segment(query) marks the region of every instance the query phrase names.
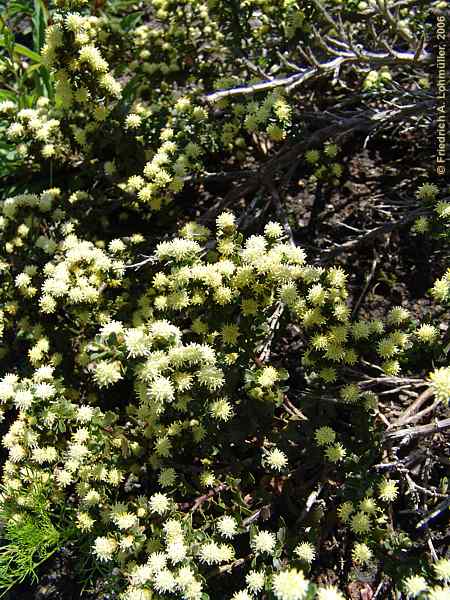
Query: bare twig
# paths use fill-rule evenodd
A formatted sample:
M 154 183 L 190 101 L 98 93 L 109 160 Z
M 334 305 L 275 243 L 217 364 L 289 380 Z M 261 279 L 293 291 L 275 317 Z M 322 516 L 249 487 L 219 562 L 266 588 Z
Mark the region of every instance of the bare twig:
M 432 557 L 435 562 L 438 561 L 439 558 L 434 547 L 433 542 L 431 536 L 428 531 L 428 536 L 427 543 Z
M 367 294 L 374 278 L 378 264 L 378 256 L 375 256 L 372 263 L 371 269 L 368 275 L 367 275 L 365 284 L 357 301 L 353 309 L 352 314 L 352 318 L 355 318 L 357 316 L 359 309 Z
M 267 91 L 279 87 L 288 86 L 298 80 L 306 77 L 304 80 L 311 78 L 316 73 L 316 69 L 313 69 L 311 74 L 308 69 L 290 76 L 277 79 L 273 79 L 250 85 L 241 86 L 225 90 L 221 90 L 207 95 L 205 99 L 209 102 L 212 103 L 216 102 L 225 98 L 252 94 L 263 91 Z
M 305 68 L 290 76 L 268 80 L 248 85 L 244 85 L 211 93 L 205 96 L 205 100 L 211 104 L 226 98 L 248 95 L 281 87 L 285 87 L 288 93 L 312 78 L 329 73 L 333 73 L 345 63 L 362 63 L 368 65 L 386 66 L 397 64 L 430 64 L 433 55 L 423 50 L 419 53 L 415 52 L 399 52 L 389 47 L 387 52 L 358 51 L 354 46 L 350 52 L 342 53 L 329 61 L 320 64 L 311 53 L 305 56 L 313 66 L 309 68 Z
M 285 306 L 280 300 L 276 305 L 274 311 L 272 315 L 268 321 L 269 328 L 269 332 L 267 336 L 262 345 L 258 349 L 258 363 L 264 363 L 269 359 L 271 350 L 271 346 L 277 329 L 279 325 L 279 321 L 284 310 Z
M 263 506 L 257 510 L 248 517 L 243 520 L 242 525 L 245 528 L 249 527 L 253 523 L 259 519 L 260 517 L 264 520 L 268 518 L 270 515 L 271 504 L 268 504 Z
M 400 384 L 403 386 L 407 385 L 414 386 L 424 386 L 428 384 L 422 379 L 417 378 L 395 377 L 386 376 L 384 377 L 369 377 L 364 381 L 360 383 L 360 387 L 369 387 L 373 385 L 377 385 L 381 384 L 385 385 Z M 362 362 L 367 364 L 366 361 L 362 361 Z
M 379 123 L 387 122 L 392 123 L 405 119 L 409 115 L 416 116 L 431 109 L 434 105 L 433 100 L 426 100 L 413 105 L 409 105 L 398 109 L 375 112 L 368 110 L 360 113 L 355 116 L 345 117 L 330 116 L 331 123 L 315 131 L 304 140 L 291 146 L 286 145 L 273 157 L 258 169 L 254 171 L 244 183 L 233 188 L 220 203 L 220 207 L 208 212 L 212 214 L 229 206 L 234 202 L 248 195 L 256 192 L 270 177 L 286 168 L 291 168 L 293 162 L 307 150 L 319 146 L 328 140 L 343 136 L 350 133 L 365 132 L 369 131 Z M 204 218 L 209 218 L 209 214 Z
M 153 263 L 157 262 L 155 261 L 157 260 L 155 256 L 146 256 L 142 261 L 129 265 L 125 265 L 124 269 L 137 269 L 147 264 Z
M 422 486 L 413 481 L 410 475 L 406 471 L 405 476 L 407 481 L 410 488 L 423 493 L 428 496 L 436 498 L 448 498 L 448 494 L 443 494 Z
M 384 435 L 384 441 L 391 441 L 401 439 L 407 437 L 410 439 L 417 437 L 426 436 L 431 435 L 450 428 L 450 418 L 437 421 L 433 424 L 431 424 L 409 428 L 405 428 L 397 431 L 387 431 Z
M 430 413 L 434 411 L 441 403 L 440 399 L 436 399 L 431 405 L 417 413 L 417 414 L 411 416 L 402 424 L 406 424 L 415 423 L 422 419 Z
M 323 484 L 320 484 L 317 490 L 313 490 L 309 495 L 306 501 L 305 505 L 299 518 L 297 522 L 302 522 L 310 512 L 312 508 L 317 501 L 321 493 L 323 488 Z
M 273 182 L 270 180 L 267 184 L 272 196 L 278 218 L 282 221 L 285 230 L 289 237 L 291 243 L 295 244 L 292 230 L 288 220 L 288 217 L 284 208 L 279 194 Z
M 448 497 L 440 503 L 436 508 L 425 516 L 416 526 L 417 530 L 425 526 L 432 520 L 437 517 L 445 511 L 450 505 L 450 497 Z
M 224 490 L 228 489 L 228 485 L 223 482 L 206 493 L 198 497 L 192 502 L 188 502 L 180 503 L 179 506 L 180 510 L 190 509 L 191 512 L 195 512 L 203 503 L 212 498 L 217 494 Z
M 308 420 L 301 410 L 296 407 L 296 406 L 292 404 L 286 394 L 284 397 L 283 405 L 286 410 L 294 417 L 298 420 Z
M 373 239 L 375 239 L 391 232 L 397 228 L 405 225 L 417 219 L 418 216 L 428 214 L 428 212 L 421 209 L 410 212 L 397 221 L 380 226 L 366 232 L 357 238 L 347 241 L 326 253 L 322 260 L 323 261 L 327 261 L 337 256 L 342 253 L 353 249 Z
M 247 557 L 244 557 L 237 559 L 231 563 L 219 566 L 208 575 L 207 578 L 212 578 L 233 570 L 234 569 L 240 566 L 252 558 L 253 554 L 252 554 Z
M 214 182 L 220 182 L 230 180 L 236 180 L 246 178 L 254 173 L 252 170 L 247 169 L 247 170 L 226 171 L 213 173 L 202 173 L 198 175 L 187 176 L 183 178 L 183 182 L 203 183 Z
M 408 418 L 416 413 L 419 409 L 426 401 L 430 397 L 432 396 L 434 392 L 431 388 L 429 388 L 423 392 L 419 396 L 403 413 L 396 421 L 392 423 L 391 427 L 395 427 L 403 425 L 408 422 Z

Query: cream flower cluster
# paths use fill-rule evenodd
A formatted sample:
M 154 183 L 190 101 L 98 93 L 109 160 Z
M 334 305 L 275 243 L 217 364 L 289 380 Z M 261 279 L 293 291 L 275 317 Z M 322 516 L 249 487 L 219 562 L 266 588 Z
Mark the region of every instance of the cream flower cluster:
M 112 73 L 110 67 L 101 50 L 102 41 L 105 41 L 104 20 L 96 16 L 84 16 L 80 13 L 65 11 L 56 15 L 53 24 L 47 27 L 45 44 L 42 50 L 42 62 L 53 72 L 55 81 L 55 107 L 62 109 L 70 127 L 72 142 L 84 151 L 90 150 L 89 137 L 109 115 L 114 105 L 121 96 L 122 86 Z M 90 115 L 88 119 L 81 120 L 76 116 L 80 114 Z
M 268 224 L 264 236 L 255 234 L 242 242 L 237 234 L 234 217 L 231 213 L 222 213 L 217 219 L 217 240 L 208 241 L 210 234 L 204 227 L 185 227 L 184 236 L 161 244 L 156 248 L 155 258 L 171 267 L 154 273 L 151 300 L 155 310 L 167 316 L 183 311 L 193 312 L 192 331 L 207 343 L 220 336 L 223 349 L 232 350 L 249 328 L 255 335 L 256 315 L 267 314 L 275 308 L 274 299 L 278 300 L 304 330 L 309 339 L 309 347 L 303 358 L 303 365 L 327 384 L 337 381 L 342 367 L 355 365 L 361 355 L 369 352 L 380 360 L 386 374 L 396 376 L 401 372 L 399 358 L 411 347 L 414 331 L 409 313 L 401 307 L 393 307 L 385 322 L 377 319 L 352 322 L 347 304 L 346 274 L 340 267 L 332 267 L 328 269 L 308 266 L 303 250 L 284 241 L 282 228 L 277 224 Z M 361 402 L 369 408 L 373 406 L 373 395 L 359 390 L 353 383 L 342 387 L 340 395 L 345 403 Z M 216 307 L 224 307 L 223 315 L 233 312 L 236 317 L 220 320 L 212 326 L 201 314 L 217 311 Z M 203 247 L 215 243 L 216 253 L 205 261 Z M 252 393 L 256 398 L 265 387 L 262 375 Z M 418 327 L 415 337 L 423 338 L 423 330 Z M 149 304 L 144 296 L 141 301 Z
M 412 227 L 412 231 L 422 235 L 433 230 L 444 234 L 448 228 L 448 221 L 450 217 L 450 204 L 446 198 L 440 199 L 438 197 L 440 190 L 434 183 L 425 182 L 416 190 L 416 197 L 431 208 L 434 211 L 418 217 L 415 221 Z
M 443 277 L 437 279 L 434 284 L 432 288 L 430 293 L 434 300 L 442 304 L 447 304 L 450 300 L 450 269 L 448 269 Z
M 36 100 L 35 108 L 19 108 L 13 101 L 0 101 L 0 114 L 8 120 L 9 125 L 6 131 L 6 138 L 16 145 L 16 150 L 22 160 L 26 160 L 32 168 L 36 162 L 54 159 L 65 163 L 69 158 L 70 148 L 61 132 L 59 116 L 47 97 L 41 97 Z
M 174 106 L 172 110 L 173 116 L 160 131 L 159 136 L 155 143 L 156 148 L 154 152 L 148 152 L 150 160 L 146 162 L 142 175 L 133 175 L 121 186 L 127 191 L 137 196 L 138 202 L 146 205 L 156 211 L 173 200 L 174 195 L 183 189 L 186 178 L 201 168 L 200 158 L 204 152 L 204 147 L 196 140 L 201 140 L 205 126 L 204 120 L 206 116 L 204 109 L 192 105 L 188 97 L 173 100 Z M 128 128 L 131 115 L 127 115 Z M 191 135 L 186 134 L 190 131 Z
M 288 311 L 312 347 L 305 354 L 311 381 L 327 382 L 323 370 L 338 378 L 341 366 L 351 364 L 370 340 L 372 356 L 394 344 L 402 349 L 425 337 L 422 329 L 413 330 L 408 312 L 395 306 L 383 321 L 351 321 L 346 302 L 346 274 L 339 268 L 322 269 L 308 265 L 304 252 L 285 241 L 281 225 L 269 222 L 262 235 L 240 236 L 232 212 L 219 214 L 215 239 L 203 226 L 188 224 L 177 238 L 159 243 L 147 268 L 141 295 L 133 299 L 125 293 L 123 254 L 128 244 L 118 239 L 100 246 L 77 237 L 58 205 L 64 201 L 58 190 L 48 190 L 40 196 L 31 194 L 10 199 L 2 204 L 3 231 L 17 237 L 16 228 L 28 223 L 26 211 L 61 222 L 61 226 L 46 225 L 47 237 L 55 243 L 37 248 L 54 257 L 40 271 L 29 265 L 14 272 L 13 287 L 21 303 L 29 298 L 33 287 L 56 302 L 50 315 L 61 315 L 61 307 L 79 317 L 78 306 L 90 305 L 98 334 L 94 341 L 82 337 L 83 344 L 74 344 L 76 373 L 90 372 L 100 395 L 70 389 L 65 396 L 48 363 L 53 349 L 53 337 L 31 326 L 33 345 L 29 352 L 30 364 L 39 366 L 31 384 L 10 374 L 0 382 L 0 397 L 20 414 L 3 441 L 9 453 L 4 484 L 9 502 L 20 512 L 31 484 L 54 480 L 62 500 L 75 489 L 74 522 L 80 533 L 93 535 L 92 554 L 106 565 L 123 564 L 129 585 L 126 598 L 145 597 L 149 591 L 186 598 L 200 598 L 204 588 L 203 573 L 236 560 L 239 536 L 249 534 L 238 515 L 227 512 L 204 523 L 209 535 L 190 529 L 178 508 L 177 485 L 186 477 L 176 461 L 189 446 L 195 447 L 200 466 L 197 495 L 213 496 L 226 484 L 219 460 L 210 454 L 212 440 L 255 399 L 263 409 L 283 411 L 284 385 L 287 375 L 283 368 L 253 359 L 267 344 L 266 320 L 277 310 Z M 301 571 L 288 565 L 273 574 L 266 561 L 283 552 L 283 544 L 268 527 L 259 527 L 250 533 L 250 549 L 260 563 L 246 578 L 247 588 L 236 593 L 244 598 L 270 585 L 275 598 L 302 598 L 309 586 Z M 400 489 L 394 480 L 381 480 L 376 493 L 340 510 L 340 517 L 361 540 L 355 543 L 351 555 L 356 565 L 368 565 L 374 560 L 372 531 L 384 525 L 379 501 L 394 502 Z M 264 439 L 264 465 L 282 479 L 299 459 L 295 446 Z M 333 428 L 322 426 L 313 432 L 317 445 L 325 449 L 326 458 L 336 466 L 347 455 Z M 373 394 L 348 381 L 337 393 L 345 407 L 374 402 Z M 126 383 L 133 392 L 126 400 L 123 414 L 114 415 L 94 407 L 115 403 Z M 308 564 L 315 559 L 315 547 L 299 540 L 292 560 Z M 317 598 L 339 598 L 341 593 L 330 586 L 318 589 Z M 131 318 L 123 318 L 120 308 L 125 301 L 135 308 Z M 138 489 L 146 482 L 147 495 L 129 494 L 129 490 Z M 102 299 L 117 288 L 117 304 Z M 145 469 L 135 466 L 145 456 Z
M 112 354 L 117 360 L 102 359 L 96 362 L 93 375 L 98 387 L 109 387 L 123 377 L 131 359 L 135 359 L 133 373 L 130 368 L 128 372 L 136 377 L 135 389 L 140 403 L 138 417 L 148 439 L 153 440 L 154 453 L 150 456 L 154 469 L 161 465 L 161 461 L 171 456 L 176 443 L 180 443 L 188 433 L 198 442 L 205 436 L 206 427 L 212 422 L 218 425 L 231 414 L 232 406 L 217 420 L 218 402 L 222 412 L 225 399 L 218 397 L 225 382 L 223 370 L 219 367 L 217 355 L 213 347 L 195 342 L 185 343 L 181 330 L 166 320 L 153 320 L 134 328 L 127 328 L 117 321 L 111 321 L 102 327 L 99 335 L 91 346 L 91 356 Z M 170 486 L 176 476 L 176 471 L 170 475 L 164 467 L 160 476 L 162 484 Z M 167 413 L 178 419 L 168 427 L 162 423 Z M 187 417 L 195 409 L 196 419 Z
M 34 255 L 40 251 L 51 255 L 56 250 L 57 244 L 49 233 L 55 221 L 61 219 L 64 215 L 56 205 L 61 192 L 57 187 L 43 191 L 40 195 L 30 193 L 9 197 L 0 203 L 0 234 L 2 238 L 3 248 L 6 254 L 10 255 L 14 252 L 23 252 L 26 246 L 28 248 L 27 259 L 31 262 Z M 31 278 L 39 272 L 34 264 L 28 264 L 23 270 L 15 275 L 17 289 L 25 291 L 29 286 L 30 282 L 25 275 Z M 36 292 L 35 288 L 33 292 L 28 291 L 24 294 L 32 297 Z
M 73 234 L 69 234 L 58 246 L 58 250 L 53 261 L 47 263 L 44 269 L 45 278 L 41 287 L 41 295 L 39 301 L 41 311 L 45 313 L 53 313 L 56 309 L 58 302 L 63 299 L 70 304 L 96 304 L 103 290 L 108 285 L 117 285 L 124 273 L 124 265 L 122 261 L 108 256 L 106 252 L 97 247 L 91 242 L 79 239 Z
M 435 370 L 429 374 L 430 387 L 433 390 L 436 397 L 438 399 L 442 402 L 449 402 L 450 396 L 450 367 L 442 367 Z
M 98 305 L 103 291 L 108 287 L 117 285 L 123 276 L 123 261 L 129 244 L 117 239 L 112 241 L 107 251 L 90 241 L 80 240 L 74 233 L 78 221 L 67 219 L 67 210 L 71 203 L 87 199 L 89 195 L 81 191 L 74 192 L 67 197 L 59 188 L 50 188 L 38 194 L 27 193 L 9 197 L 0 202 L 0 234 L 3 252 L 6 257 L 14 255 L 16 259 L 0 264 L 4 275 L 2 327 L 4 333 L 13 327 L 14 319 L 19 319 L 20 327 L 29 335 L 33 330 L 29 320 L 20 320 L 25 316 L 21 311 L 27 308 L 20 299 L 36 301 L 43 314 L 55 314 L 59 302 L 69 300 L 65 307 L 85 304 Z M 89 315 L 78 312 L 76 318 L 89 319 Z M 37 330 L 31 336 L 37 340 L 43 334 Z

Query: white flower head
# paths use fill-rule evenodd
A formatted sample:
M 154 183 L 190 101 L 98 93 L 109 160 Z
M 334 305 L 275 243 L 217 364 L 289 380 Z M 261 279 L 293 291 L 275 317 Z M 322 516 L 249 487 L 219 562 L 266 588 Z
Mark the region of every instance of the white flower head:
M 187 552 L 187 548 L 182 539 L 176 539 L 169 543 L 166 548 L 166 552 L 170 561 L 175 564 L 181 562 L 186 558 Z
M 154 587 L 158 593 L 164 593 L 173 591 L 176 587 L 176 580 L 173 574 L 169 569 L 165 568 L 155 573 L 154 580 Z
M 334 586 L 325 586 L 327 587 L 319 588 L 317 595 L 317 600 L 345 600 L 344 595 Z
M 94 543 L 93 549 L 99 560 L 103 561 L 107 561 L 111 560 L 114 553 L 117 548 L 117 542 L 113 538 L 107 537 L 97 537 Z
M 246 583 L 249 590 L 253 593 L 257 593 L 263 589 L 265 580 L 265 576 L 263 571 L 257 571 L 251 570 L 246 576 Z
M 282 471 L 288 464 L 288 460 L 284 452 L 283 452 L 277 448 L 275 448 L 265 453 L 264 457 L 263 462 L 271 469 L 275 471 Z
M 289 569 L 291 570 L 282 571 L 274 575 L 272 584 L 272 588 L 276 598 L 279 600 L 303 600 L 307 594 L 309 585 L 302 572 L 295 569 Z
M 224 515 L 218 520 L 217 524 L 217 528 L 221 535 L 226 538 L 230 538 L 234 537 L 237 533 L 237 523 L 235 519 L 230 516 Z
M 168 511 L 170 509 L 171 503 L 170 499 L 164 494 L 160 493 L 155 493 L 150 499 L 149 504 L 152 511 L 157 513 L 161 515 Z
M 274 533 L 265 530 L 261 530 L 255 535 L 251 541 L 251 545 L 256 553 L 266 553 L 271 554 L 275 548 L 276 542 L 276 538 Z
M 409 597 L 415 597 L 428 589 L 427 583 L 424 577 L 418 575 L 414 575 L 404 579 L 403 583 L 405 590 Z

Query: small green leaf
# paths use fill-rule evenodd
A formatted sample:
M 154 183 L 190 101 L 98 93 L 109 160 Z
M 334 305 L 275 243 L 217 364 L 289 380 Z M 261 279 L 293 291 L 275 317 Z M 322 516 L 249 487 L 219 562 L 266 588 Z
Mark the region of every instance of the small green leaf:
M 33 40 L 34 48 L 35 52 L 39 53 L 44 45 L 45 39 L 45 33 L 48 17 L 47 10 L 42 0 L 34 0 L 34 10 L 32 19 L 33 27 Z
M 15 101 L 16 99 L 16 94 L 8 90 L 6 90 L 0 89 L 0 100 L 8 100 Z
M 13 53 L 19 54 L 28 58 L 35 63 L 41 63 L 41 56 L 37 53 L 23 45 L 22 44 L 14 43 L 11 48 Z M 0 46 L 8 47 L 8 40 L 5 35 L 0 38 Z
M 137 13 L 132 13 L 127 15 L 121 20 L 120 24 L 123 30 L 127 32 L 133 29 L 142 18 L 143 16 L 143 12 L 135 12 Z

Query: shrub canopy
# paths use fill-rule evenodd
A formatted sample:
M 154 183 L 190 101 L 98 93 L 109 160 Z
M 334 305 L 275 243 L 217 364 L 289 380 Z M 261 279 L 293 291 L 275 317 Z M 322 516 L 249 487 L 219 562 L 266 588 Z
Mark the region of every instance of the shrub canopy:
M 38 582 L 57 578 L 48 598 L 66 598 L 63 573 L 68 572 L 78 598 L 136 600 L 272 600 L 396 598 L 449 599 L 448 510 L 448 444 L 450 384 L 448 310 L 450 295 L 449 242 L 450 188 L 432 170 L 437 123 L 433 77 L 435 30 L 446 26 L 446 2 L 297 0 L 162 0 L 24 1 L 5 3 L 0 24 L 0 176 L 0 398 L 2 438 L 0 589 L 10 599 L 18 593 L 44 593 Z

